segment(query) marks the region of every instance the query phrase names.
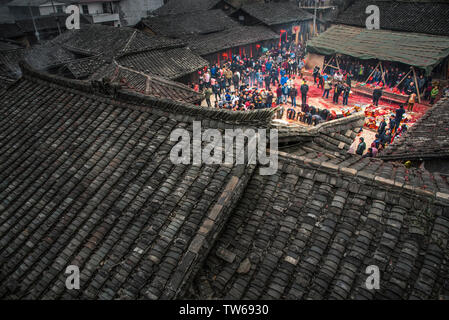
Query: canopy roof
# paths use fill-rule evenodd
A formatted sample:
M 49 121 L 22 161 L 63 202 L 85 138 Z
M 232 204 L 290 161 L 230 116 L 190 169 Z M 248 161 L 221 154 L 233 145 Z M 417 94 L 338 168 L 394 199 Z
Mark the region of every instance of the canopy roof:
M 331 55 L 336 53 L 348 55 L 360 59 L 375 59 L 385 61 L 392 61 L 399 62 L 424 69 L 428 73 L 445 58 L 449 55 L 449 37 L 438 36 L 423 34 L 396 32 L 385 30 L 369 30 L 362 28 L 339 25 L 335 25 L 316 37 L 310 40 L 307 44 L 307 50 L 311 53 L 316 53 L 324 55 Z

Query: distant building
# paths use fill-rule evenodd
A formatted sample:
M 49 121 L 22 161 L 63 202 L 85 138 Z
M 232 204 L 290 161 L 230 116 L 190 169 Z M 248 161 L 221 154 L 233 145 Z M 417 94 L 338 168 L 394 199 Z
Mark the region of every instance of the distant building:
M 237 19 L 244 25 L 265 25 L 280 35 L 286 35 L 291 38 L 295 38 L 298 31 L 298 41 L 306 41 L 317 33 L 324 31 L 325 25 L 320 19 L 316 19 L 314 31 L 313 26 L 314 15 L 300 8 L 296 2 L 251 2 L 242 4 L 231 16 Z
M 85 15 L 94 24 L 100 24 L 113 26 L 117 27 L 121 25 L 120 17 L 118 12 L 119 8 L 118 8 L 120 0 L 109 1 L 99 0 L 79 0 L 73 2 L 76 2 L 80 9 L 80 13 Z
M 276 43 L 279 39 L 278 35 L 267 27 L 262 25 L 256 26 L 243 26 L 228 16 L 220 9 L 208 10 L 144 18 L 138 26 L 142 30 L 150 34 L 154 34 L 184 40 L 191 50 L 205 59 L 211 64 L 219 63 L 230 58 L 234 55 L 250 57 L 256 56 L 262 49 Z
M 62 14 L 69 1 L 63 0 L 53 0 L 55 1 L 47 0 L 13 0 L 7 4 L 9 10 L 13 17 L 17 20 L 29 19 L 35 17 L 50 15 L 56 13 Z
M 123 26 L 132 26 L 138 23 L 141 19 L 150 15 L 164 4 L 164 0 L 121 0 L 118 5 L 119 9 L 120 18 Z
M 14 0 L 6 4 L 9 10 L 9 14 L 13 21 L 8 21 L 9 24 L 19 21 L 28 21 L 45 19 L 51 16 L 64 17 L 64 19 L 61 18 L 62 24 L 59 28 L 65 28 L 65 18 L 67 15 L 65 11 L 68 5 L 77 5 L 85 22 L 91 24 L 100 24 L 118 27 L 123 26 L 132 26 L 139 22 L 141 18 L 145 17 L 164 4 L 164 0 Z M 58 28 L 55 20 L 54 26 L 55 30 Z M 1 20 L 0 23 L 5 23 Z

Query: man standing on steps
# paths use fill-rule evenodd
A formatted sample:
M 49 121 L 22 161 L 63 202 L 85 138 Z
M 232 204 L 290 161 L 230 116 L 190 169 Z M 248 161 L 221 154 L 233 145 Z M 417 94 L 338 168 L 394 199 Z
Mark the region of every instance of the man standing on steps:
M 378 106 L 379 101 L 382 96 L 382 88 L 376 87 L 373 91 L 373 105 Z
M 339 81 L 335 86 L 333 98 L 333 102 L 336 104 L 338 104 L 339 97 L 343 90 L 343 87 Z
M 297 93 L 298 93 L 295 85 L 293 85 L 290 91 L 291 103 L 293 107 L 296 107 L 296 99 Z
M 307 95 L 309 90 L 309 86 L 307 85 L 306 81 L 304 81 L 300 88 L 302 101 L 302 105 L 308 104 L 307 103 Z
M 208 89 L 207 87 L 204 93 L 204 96 L 207 104 L 209 108 L 210 106 L 211 108 L 211 103 L 210 99 L 213 93 L 212 89 L 209 87 Z

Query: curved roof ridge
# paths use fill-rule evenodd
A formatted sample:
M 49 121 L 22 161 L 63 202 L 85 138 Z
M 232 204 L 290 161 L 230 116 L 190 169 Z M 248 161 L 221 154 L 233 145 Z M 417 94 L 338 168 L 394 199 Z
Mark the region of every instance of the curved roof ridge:
M 445 192 L 445 190 L 420 188 L 412 185 L 410 182 L 399 182 L 392 179 L 382 177 L 380 174 L 370 173 L 363 169 L 358 170 L 348 166 L 325 161 L 321 161 L 317 159 L 313 159 L 306 156 L 300 156 L 280 151 L 277 151 L 280 159 L 293 162 L 299 164 L 313 167 L 320 171 L 333 172 L 339 175 L 351 176 L 354 178 L 363 179 L 383 186 L 387 189 L 401 189 L 407 192 L 432 199 L 449 207 L 449 193 Z M 383 163 L 384 161 L 377 159 L 373 159 L 370 161 L 376 161 Z M 424 172 L 431 174 L 431 173 L 424 169 Z
M 167 115 L 171 114 L 179 118 L 188 118 L 209 121 L 216 121 L 216 125 L 223 128 L 227 125 L 240 126 L 249 126 L 268 127 L 274 114 L 275 109 L 267 109 L 251 111 L 235 111 L 202 107 L 197 106 L 190 104 L 163 98 L 158 98 L 141 94 L 136 92 L 130 92 L 122 90 L 120 84 L 95 80 L 90 82 L 70 79 L 50 74 L 46 72 L 34 70 L 25 62 L 21 62 L 20 65 L 24 77 L 32 79 L 37 79 L 82 92 L 93 95 L 104 96 L 126 103 L 129 107 L 137 109 L 141 111 L 150 111 L 156 113 L 163 113 Z

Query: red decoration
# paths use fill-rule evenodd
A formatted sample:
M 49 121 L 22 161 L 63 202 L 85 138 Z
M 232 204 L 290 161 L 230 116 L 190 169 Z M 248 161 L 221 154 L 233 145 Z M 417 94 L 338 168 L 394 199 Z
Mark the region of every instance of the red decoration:
M 281 31 L 280 29 L 280 34 L 279 47 L 281 46 L 282 36 L 285 32 L 285 38 L 287 42 L 288 36 L 288 35 L 287 31 L 282 29 Z

